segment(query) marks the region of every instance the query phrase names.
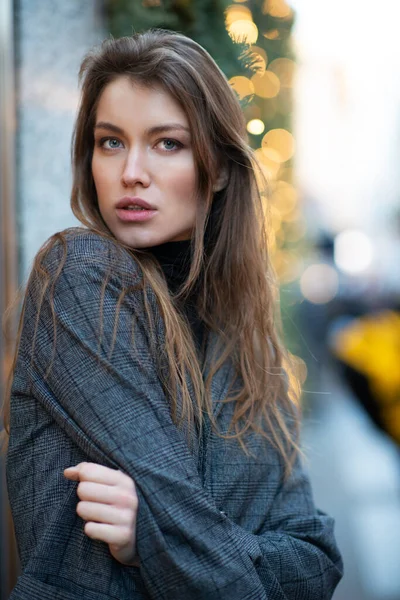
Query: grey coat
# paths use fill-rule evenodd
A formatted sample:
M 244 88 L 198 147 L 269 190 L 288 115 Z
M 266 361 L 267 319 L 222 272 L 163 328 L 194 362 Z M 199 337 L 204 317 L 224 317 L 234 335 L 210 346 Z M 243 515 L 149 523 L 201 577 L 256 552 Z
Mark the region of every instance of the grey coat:
M 282 482 L 282 462 L 275 448 L 254 436 L 248 441 L 252 456 L 246 456 L 236 441 L 225 441 L 206 426 L 197 448 L 189 450 L 185 433 L 173 424 L 161 377 L 163 325 L 154 294 L 149 295 L 159 349 L 152 344 L 143 306 L 143 293 L 132 288 L 120 305 L 116 339 L 112 348 L 116 308 L 122 281 L 133 284 L 142 276 L 136 262 L 128 253 L 118 254 L 115 244 L 81 228 L 67 233 L 67 258 L 53 291 L 57 337 L 53 355 L 53 323 L 48 288 L 45 293 L 32 352 L 40 285 L 35 277 L 30 278 L 26 294 L 24 322 L 11 396 L 11 432 L 6 464 L 8 489 L 22 569 L 10 600 L 192 600 L 324 600 L 330 598 L 341 576 L 342 564 L 333 534 L 333 520 L 314 506 L 309 482 L 299 460 L 289 480 Z M 63 469 L 85 460 L 125 471 L 136 483 L 139 499 L 136 542 L 141 568 L 123 566 L 111 556 L 107 544 L 87 537 L 83 530 L 84 522 L 76 513 L 78 483 L 63 478 Z M 221 405 L 232 377 L 232 365 L 227 361 L 212 380 L 212 399 L 221 430 L 225 432 L 231 417 L 232 403 Z M 58 243 L 42 262 L 53 280 L 60 263 L 62 245 Z M 103 328 L 99 324 L 99 312 L 103 314 Z

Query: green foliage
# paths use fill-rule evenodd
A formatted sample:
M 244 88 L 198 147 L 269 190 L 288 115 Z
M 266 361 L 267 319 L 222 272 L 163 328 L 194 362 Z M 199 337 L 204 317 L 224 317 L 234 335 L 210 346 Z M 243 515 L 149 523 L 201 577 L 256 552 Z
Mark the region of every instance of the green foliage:
M 209 52 L 228 78 L 237 74 L 241 69 L 239 58 L 241 47 L 233 43 L 226 30 L 224 20 L 224 12 L 230 0 L 167 0 L 156 2 L 149 0 L 142 2 L 138 0 L 106 0 L 105 4 L 110 33 L 115 37 L 130 35 L 134 32 L 140 32 L 150 28 L 164 28 L 182 33 L 195 40 Z
M 208 51 L 228 78 L 238 75 L 252 76 L 256 70 L 254 62 L 248 52 L 245 44 L 234 43 L 225 28 L 225 11 L 233 2 L 224 0 L 105 0 L 105 8 L 110 33 L 115 37 L 130 35 L 134 32 L 140 32 L 150 28 L 162 28 L 180 32 L 194 39 Z M 290 57 L 289 39 L 294 18 L 284 19 L 271 17 L 265 10 L 265 0 L 248 0 L 244 5 L 252 11 L 253 19 L 259 30 L 259 37 L 257 45 L 266 51 L 270 62 L 279 57 Z M 276 111 L 272 120 L 266 117 L 266 102 L 254 96 L 241 102 L 243 109 L 249 108 L 245 116 L 252 119 L 253 113 L 268 121 L 268 129 L 280 127 L 287 129 L 289 124 L 287 116 Z M 272 31 L 278 31 L 277 39 L 269 39 L 263 35 Z M 257 147 L 260 139 L 256 136 L 250 136 L 250 142 L 253 147 Z

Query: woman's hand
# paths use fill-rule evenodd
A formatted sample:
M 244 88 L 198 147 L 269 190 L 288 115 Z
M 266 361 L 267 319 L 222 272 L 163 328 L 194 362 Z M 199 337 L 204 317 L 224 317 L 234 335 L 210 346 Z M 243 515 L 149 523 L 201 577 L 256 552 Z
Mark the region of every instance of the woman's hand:
M 121 471 L 113 469 L 95 463 L 83 462 L 64 470 L 64 476 L 69 479 L 80 482 L 77 489 L 77 493 L 81 501 L 77 505 L 76 513 L 86 521 L 84 532 L 90 538 L 106 542 L 113 557 L 121 563 L 130 566 L 139 566 L 139 560 L 136 554 L 135 546 L 136 538 L 136 521 L 138 506 L 138 500 L 134 481 Z

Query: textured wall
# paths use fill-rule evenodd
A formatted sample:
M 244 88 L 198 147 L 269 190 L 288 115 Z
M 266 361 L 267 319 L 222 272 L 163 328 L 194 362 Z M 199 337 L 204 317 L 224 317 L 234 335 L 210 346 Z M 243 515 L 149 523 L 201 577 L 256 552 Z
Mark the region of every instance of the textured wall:
M 71 136 L 79 94 L 77 82 L 77 76 L 81 60 L 86 51 L 105 37 L 100 0 L 20 0 L 16 4 L 15 15 L 16 37 L 17 127 L 17 218 L 20 252 L 20 276 L 25 279 L 37 251 L 44 241 L 55 232 L 77 223 L 69 207 L 69 200 L 71 184 L 70 149 Z

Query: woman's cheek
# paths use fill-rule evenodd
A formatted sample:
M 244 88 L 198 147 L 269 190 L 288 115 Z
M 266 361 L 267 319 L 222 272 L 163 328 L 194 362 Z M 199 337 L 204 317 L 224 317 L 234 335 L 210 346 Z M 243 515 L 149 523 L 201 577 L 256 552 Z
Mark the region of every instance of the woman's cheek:
M 117 176 L 115 166 L 113 167 L 109 164 L 104 161 L 102 162 L 98 162 L 93 170 L 93 175 L 95 183 L 98 196 L 108 192 L 115 184 Z
M 170 185 L 182 193 L 185 189 L 185 195 L 192 192 L 194 193 L 196 182 L 196 176 L 195 167 L 193 161 L 188 157 L 187 159 L 181 160 L 174 165 L 174 169 L 171 169 L 168 178 Z

